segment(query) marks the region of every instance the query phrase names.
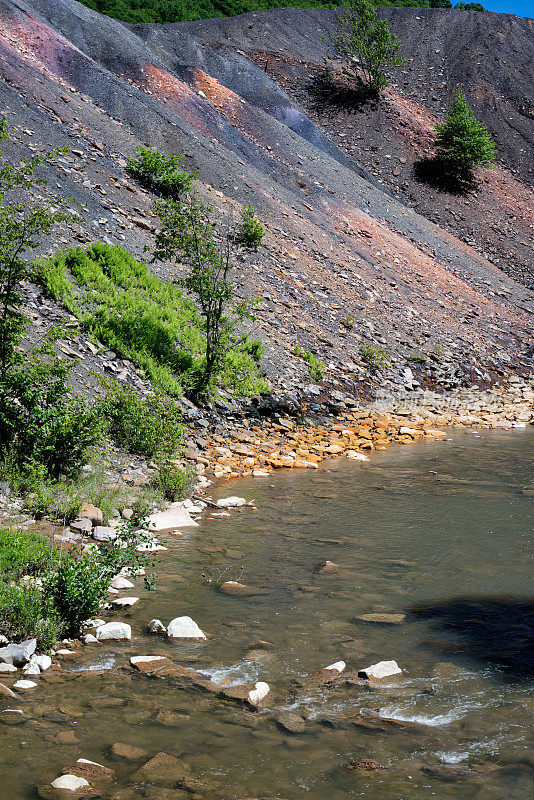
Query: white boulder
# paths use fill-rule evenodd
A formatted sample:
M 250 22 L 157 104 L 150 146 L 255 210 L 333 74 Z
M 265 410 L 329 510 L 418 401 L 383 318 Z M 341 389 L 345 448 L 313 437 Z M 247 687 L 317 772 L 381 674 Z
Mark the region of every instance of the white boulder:
M 163 623 L 158 619 L 153 619 L 148 622 L 147 627 L 147 632 L 151 634 L 160 634 L 166 633 L 166 629 Z
M 165 511 L 157 512 L 148 517 L 148 527 L 153 531 L 159 531 L 172 530 L 185 527 L 197 527 L 198 523 L 194 521 L 190 515 L 189 511 L 180 504 L 178 504 Z
M 340 660 L 340 661 L 334 663 L 324 668 L 326 670 L 335 670 L 340 674 L 344 671 L 346 667 L 346 663 L 344 661 Z
M 216 503 L 217 507 L 222 508 L 232 508 L 244 506 L 246 503 L 246 499 L 241 497 L 233 496 L 228 497 L 219 499 Z
M 126 623 L 116 621 L 106 623 L 96 629 L 96 637 L 98 641 L 113 640 L 131 640 L 131 626 Z
M 188 616 L 183 616 L 172 619 L 167 626 L 167 638 L 202 640 L 206 640 L 206 635 L 192 618 Z
M 31 690 L 37 687 L 37 683 L 33 681 L 29 680 L 18 680 L 13 684 L 13 688 L 18 690 L 25 691 Z
M 133 596 L 118 598 L 112 601 L 111 605 L 118 607 L 125 607 L 132 606 L 139 601 L 139 597 Z
M 358 676 L 367 679 L 383 679 L 395 675 L 402 674 L 402 671 L 395 660 L 391 660 L 389 661 L 381 661 L 367 668 L 358 671 Z
M 45 671 L 50 668 L 52 664 L 52 660 L 50 656 L 43 654 L 44 655 L 35 656 L 35 655 L 31 657 L 30 662 L 31 664 L 35 664 L 39 667 L 40 671 Z
M 124 576 L 119 574 L 114 577 L 110 584 L 110 587 L 118 590 L 122 590 L 134 588 L 134 584 Z
M 257 706 L 265 696 L 269 693 L 270 689 L 269 685 L 265 682 L 261 681 L 255 683 L 255 688 L 249 692 L 248 697 L 248 701 L 253 705 Z
M 132 656 L 130 659 L 130 665 L 134 666 L 141 663 L 148 663 L 162 660 L 166 660 L 166 656 L 156 655 L 146 655 L 144 656 Z
M 89 785 L 88 781 L 82 778 L 72 774 L 65 774 L 55 779 L 51 784 L 53 788 L 69 790 L 74 792 Z

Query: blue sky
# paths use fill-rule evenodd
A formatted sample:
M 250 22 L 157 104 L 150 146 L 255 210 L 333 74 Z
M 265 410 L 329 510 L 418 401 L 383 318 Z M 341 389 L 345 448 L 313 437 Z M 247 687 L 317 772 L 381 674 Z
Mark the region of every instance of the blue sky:
M 486 9 L 493 11 L 515 14 L 519 16 L 523 16 L 534 17 L 534 0 L 479 0 Z

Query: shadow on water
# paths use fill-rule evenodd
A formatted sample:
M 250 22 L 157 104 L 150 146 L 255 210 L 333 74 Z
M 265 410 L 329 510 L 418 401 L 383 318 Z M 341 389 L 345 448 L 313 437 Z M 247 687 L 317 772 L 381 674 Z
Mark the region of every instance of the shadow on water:
M 430 605 L 424 604 L 413 606 L 408 615 L 413 619 L 432 621 L 437 629 L 451 638 L 450 649 L 444 641 L 442 649 L 448 651 L 448 655 L 470 656 L 481 662 L 500 666 L 508 676 L 520 679 L 531 678 L 534 674 L 534 601 L 513 597 L 460 597 Z

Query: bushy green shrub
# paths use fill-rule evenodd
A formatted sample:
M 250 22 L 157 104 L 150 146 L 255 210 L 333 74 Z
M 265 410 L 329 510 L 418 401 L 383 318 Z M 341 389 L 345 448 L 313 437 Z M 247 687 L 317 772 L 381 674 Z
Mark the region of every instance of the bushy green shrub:
M 178 501 L 187 498 L 192 490 L 196 476 L 195 470 L 190 467 L 182 468 L 170 462 L 164 462 L 158 466 L 156 473 L 152 477 L 151 484 L 164 498 L 170 502 Z
M 38 263 L 36 276 L 50 296 L 65 306 L 99 342 L 132 362 L 146 374 L 155 388 L 175 397 L 182 395 L 184 391 L 190 394 L 201 379 L 205 369 L 206 336 L 203 320 L 193 305 L 174 284 L 155 276 L 146 264 L 137 260 L 121 247 L 95 243 L 86 249 L 74 248 Z M 224 352 L 239 350 L 241 346 L 237 341 L 232 341 Z M 232 391 L 239 394 L 239 386 L 231 387 Z
M 263 394 L 269 391 L 269 384 L 262 378 L 262 374 L 254 355 L 245 349 L 241 350 L 234 349 L 229 352 L 224 360 L 219 377 L 219 383 L 239 396 L 253 396 Z
M 297 345 L 294 349 L 294 354 L 303 359 L 307 364 L 312 378 L 316 381 L 321 381 L 324 377 L 325 371 L 325 367 L 313 353 L 304 350 Z
M 64 554 L 56 568 L 47 575 L 44 584 L 44 591 L 63 622 L 64 632 L 67 636 L 78 636 L 83 622 L 99 611 L 106 600 L 111 577 L 108 571 L 103 569 L 99 551 L 96 549 L 86 553 L 80 550 Z
M 264 227 L 256 216 L 256 211 L 254 207 L 250 205 L 246 205 L 242 210 L 241 221 L 238 231 L 238 241 L 245 246 L 251 248 L 255 248 L 261 245 L 265 232 Z
M 134 453 L 138 453 L 149 458 L 153 458 L 176 454 L 183 441 L 184 429 L 181 419 L 181 410 L 176 401 L 158 392 L 143 399 L 133 388 L 107 382 L 106 394 L 97 404 L 98 409 L 108 422 L 109 432 L 117 445 L 124 447 Z
M 416 348 L 410 352 L 407 358 L 408 360 L 419 364 L 423 364 L 427 362 L 427 357 L 421 348 Z
M 134 177 L 147 189 L 165 197 L 177 199 L 185 192 L 189 191 L 196 176 L 193 173 L 181 170 L 181 156 L 174 154 L 166 155 L 155 149 L 138 146 L 135 157 L 130 157 L 127 162 L 127 171 Z
M 388 361 L 386 357 L 377 346 L 369 343 L 362 343 L 359 348 L 360 355 L 364 361 L 372 371 L 378 371 L 387 367 L 388 365 Z
M 37 575 L 41 573 L 50 565 L 52 558 L 52 546 L 43 536 L 32 531 L 27 531 L 4 528 L 0 528 L 0 576 L 15 579 L 23 575 Z
M 20 585 L 0 578 L 0 632 L 11 640 L 23 640 L 35 637 L 41 649 L 49 649 L 61 635 L 62 626 L 58 611 L 54 607 L 50 598 L 38 583 Z

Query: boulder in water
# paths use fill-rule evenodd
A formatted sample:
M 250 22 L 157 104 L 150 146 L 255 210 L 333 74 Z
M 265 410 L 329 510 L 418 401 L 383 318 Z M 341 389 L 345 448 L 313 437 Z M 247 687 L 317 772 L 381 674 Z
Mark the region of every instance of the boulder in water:
M 168 625 L 167 630 L 167 637 L 173 639 L 187 639 L 199 641 L 206 640 L 206 635 L 192 618 L 188 616 L 182 616 L 173 619 Z
M 358 676 L 370 680 L 381 680 L 393 676 L 403 674 L 396 661 L 391 660 L 389 661 L 381 661 L 367 668 L 358 671 Z

